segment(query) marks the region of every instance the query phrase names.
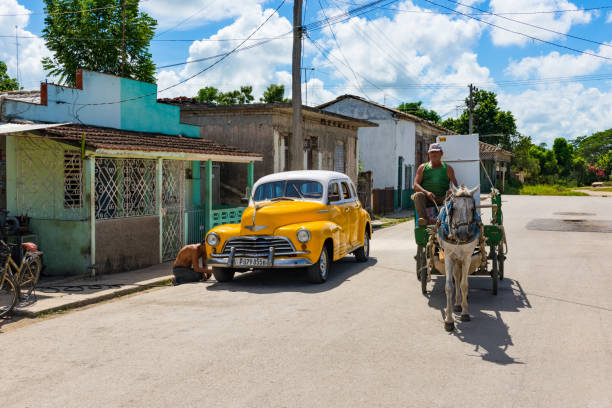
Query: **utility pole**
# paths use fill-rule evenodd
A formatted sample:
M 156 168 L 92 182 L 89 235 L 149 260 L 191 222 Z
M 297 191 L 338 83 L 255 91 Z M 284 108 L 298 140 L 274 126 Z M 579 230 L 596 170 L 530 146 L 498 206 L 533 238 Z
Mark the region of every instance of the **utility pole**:
M 473 114 L 474 108 L 473 93 L 479 90 L 471 84 L 467 87 L 469 87 L 469 104 L 468 108 L 469 112 L 469 134 L 473 134 Z
M 17 79 L 19 86 L 21 86 L 21 82 L 19 66 L 19 50 L 18 31 L 18 27 L 19 26 L 15 25 L 15 29 L 16 49 L 16 63 Z
M 123 17 L 122 38 L 122 61 L 121 76 L 124 77 L 125 69 L 125 61 L 126 57 L 125 52 L 125 24 L 126 0 L 123 0 Z
M 290 161 L 288 166 L 293 170 L 303 170 L 304 143 L 302 121 L 301 76 L 302 30 L 302 12 L 303 0 L 294 0 L 293 19 L 293 40 L 292 63 L 292 107 L 293 111 L 292 132 L 292 137 L 290 141 L 289 154 Z

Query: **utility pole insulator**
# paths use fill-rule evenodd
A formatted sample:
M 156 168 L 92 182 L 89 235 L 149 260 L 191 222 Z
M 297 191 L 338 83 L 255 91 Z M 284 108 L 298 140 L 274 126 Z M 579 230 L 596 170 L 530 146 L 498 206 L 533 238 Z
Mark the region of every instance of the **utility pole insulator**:
M 303 31 L 302 24 L 302 16 L 303 0 L 294 0 L 293 21 L 293 39 L 292 62 L 292 108 L 293 112 L 292 129 L 292 136 L 290 140 L 289 151 L 289 168 L 292 170 L 302 170 L 304 165 L 304 143 L 302 119 L 301 76 L 301 64 L 302 42 Z

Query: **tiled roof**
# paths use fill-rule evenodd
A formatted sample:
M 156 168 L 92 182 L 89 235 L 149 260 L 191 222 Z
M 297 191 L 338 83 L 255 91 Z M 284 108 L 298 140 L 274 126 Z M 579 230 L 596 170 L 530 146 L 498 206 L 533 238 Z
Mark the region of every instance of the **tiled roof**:
M 173 98 L 161 98 L 157 100 L 159 102 L 179 106 L 184 110 L 195 111 L 212 114 L 229 111 L 229 112 L 252 111 L 257 110 L 268 111 L 275 110 L 285 112 L 291 112 L 292 107 L 291 103 L 280 102 L 270 103 L 256 103 L 228 105 L 218 105 L 200 102 L 193 98 L 182 96 Z M 302 105 L 302 115 L 310 114 L 330 120 L 340 120 L 346 122 L 353 122 L 359 126 L 372 127 L 378 127 L 378 124 L 369 121 L 340 114 L 305 105 Z
M 206 155 L 235 156 L 261 158 L 261 155 L 218 143 L 207 139 L 131 131 L 72 124 L 45 129 L 39 132 L 42 136 L 53 139 L 81 144 L 82 136 L 85 135 L 86 147 L 96 149 L 120 150 L 156 152 L 180 152 Z
M 371 101 L 359 96 L 348 94 L 340 96 L 333 100 L 322 104 L 315 107 L 318 109 L 323 109 L 340 101 L 349 98 L 355 99 L 373 105 L 391 112 L 397 116 L 404 118 L 411 121 L 424 124 L 445 132 L 449 134 L 456 134 L 451 130 L 447 129 L 435 123 L 414 115 L 407 113 L 401 111 L 373 101 Z
M 514 154 L 508 151 L 496 146 L 480 141 L 479 144 L 479 151 L 482 153 L 486 152 L 487 153 L 500 153 L 510 155 L 514 155 Z

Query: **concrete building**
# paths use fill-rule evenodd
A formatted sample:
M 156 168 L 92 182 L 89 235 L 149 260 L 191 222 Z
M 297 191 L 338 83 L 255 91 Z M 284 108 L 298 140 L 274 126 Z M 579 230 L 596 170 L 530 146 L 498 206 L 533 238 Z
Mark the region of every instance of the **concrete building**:
M 30 229 L 36 236 L 44 257 L 47 273 L 57 275 L 82 274 L 92 270 L 103 273 L 133 269 L 173 259 L 184 244 L 202 241 L 206 231 L 216 225 L 239 220 L 245 206 L 223 207 L 213 205 L 213 169 L 216 164 L 226 162 L 237 164 L 244 177 L 243 191 L 253 184 L 253 163 L 262 159 L 261 155 L 200 138 L 200 127 L 180 123 L 180 108 L 156 102 L 156 85 L 88 71 L 79 71 L 75 88 L 43 83 L 39 94 L 19 92 L 0 95 L 0 136 L 2 147 L 3 200 L 12 215 L 27 215 L 30 219 Z
M 357 118 L 377 123 L 379 127 L 365 127 L 359 129 L 359 159 L 361 163 L 362 171 L 372 171 L 374 182 L 374 201 L 373 206 L 375 212 L 382 212 L 384 208 L 409 208 L 412 204 L 410 197 L 412 193 L 414 175 L 417 167 L 427 160 L 427 150 L 430 144 L 435 142 L 437 136 L 441 135 L 454 134 L 449 130 L 423 119 L 354 95 L 344 95 L 317 107 L 322 110 Z M 392 199 L 388 194 L 384 194 L 382 190 L 393 190 Z M 391 198 L 393 202 L 391 206 L 382 202 Z
M 288 150 L 292 132 L 292 112 L 291 105 L 285 103 L 218 106 L 201 103 L 189 98 L 172 98 L 159 101 L 179 106 L 181 110 L 181 122 L 199 126 L 207 138 L 252 152 L 261 153 L 264 157 L 264 161 L 255 164 L 255 178 L 289 169 L 289 157 Z M 358 150 L 357 141 L 358 129 L 366 127 L 377 127 L 375 123 L 306 106 L 303 106 L 304 144 L 303 169 L 335 170 L 347 174 L 357 185 L 358 167 Z M 219 169 L 221 179 L 230 180 L 240 185 L 244 185 L 243 174 L 236 171 L 236 165 L 226 164 Z M 223 199 L 228 205 L 240 197 L 241 191 L 236 191 L 235 185 L 221 185 Z

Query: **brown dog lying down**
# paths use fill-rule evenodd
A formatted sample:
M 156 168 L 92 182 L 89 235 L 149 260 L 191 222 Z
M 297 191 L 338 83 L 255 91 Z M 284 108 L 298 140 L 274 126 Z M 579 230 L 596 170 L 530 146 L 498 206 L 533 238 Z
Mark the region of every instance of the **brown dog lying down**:
M 179 284 L 209 279 L 211 274 L 208 272 L 208 268 L 206 266 L 206 253 L 203 244 L 195 244 L 185 246 L 180 250 L 173 265 L 173 273 L 175 277 L 175 283 Z M 203 267 L 200 267 L 200 260 L 201 258 Z

